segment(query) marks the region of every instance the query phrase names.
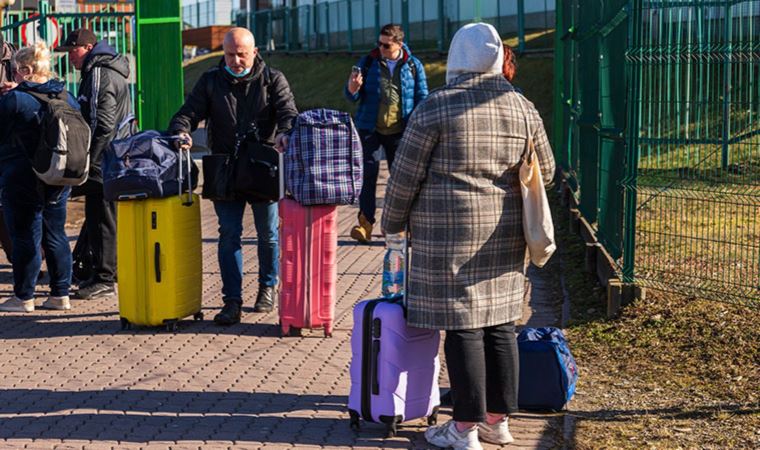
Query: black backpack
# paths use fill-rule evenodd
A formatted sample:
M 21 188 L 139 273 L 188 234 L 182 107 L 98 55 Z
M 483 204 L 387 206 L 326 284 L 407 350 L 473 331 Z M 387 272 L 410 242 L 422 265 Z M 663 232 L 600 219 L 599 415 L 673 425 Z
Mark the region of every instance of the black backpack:
M 89 152 L 91 136 L 90 128 L 79 111 L 72 107 L 66 100 L 68 96 L 65 90 L 57 94 L 46 94 L 30 91 L 25 92 L 34 97 L 41 103 L 43 110 L 39 143 L 32 157 L 32 166 L 37 176 L 46 184 L 54 186 L 72 186 L 81 185 L 87 180 L 90 162 Z

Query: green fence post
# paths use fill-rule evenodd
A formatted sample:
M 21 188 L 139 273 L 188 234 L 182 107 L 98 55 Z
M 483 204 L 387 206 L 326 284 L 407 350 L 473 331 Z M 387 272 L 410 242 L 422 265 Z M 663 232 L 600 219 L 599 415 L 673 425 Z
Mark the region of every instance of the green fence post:
M 408 0 L 402 0 L 401 5 L 402 28 L 406 35 L 405 39 L 408 43 L 411 39 L 411 36 L 409 26 L 409 5 Z
M 525 9 L 524 0 L 517 0 L 517 10 L 518 32 L 518 53 L 521 53 L 525 51 Z
M 444 0 L 438 0 L 438 19 L 439 23 L 438 30 L 438 51 L 442 53 L 444 51 L 445 29 L 445 17 Z
M 46 0 L 40 1 L 39 7 L 40 15 L 39 19 L 40 25 L 40 36 L 45 43 L 47 40 L 47 17 L 49 13 L 49 2 Z
M 724 9 L 725 13 L 724 34 L 724 72 L 723 95 L 723 111 L 722 144 L 721 167 L 724 171 L 728 168 L 729 158 L 729 146 L 731 123 L 730 106 L 731 108 L 731 77 L 732 53 L 733 49 L 732 42 L 732 15 L 731 17 L 732 4 L 726 4 Z
M 137 67 L 137 115 L 141 129 L 165 129 L 171 117 L 183 103 L 182 41 L 181 36 L 182 25 L 180 0 L 166 0 L 159 2 L 152 0 L 136 0 L 135 11 L 136 37 L 135 51 Z
M 481 22 L 482 20 L 481 0 L 474 0 L 474 16 L 473 21 L 476 22 Z
M 637 198 L 637 183 L 639 146 L 641 94 L 641 67 L 640 57 L 632 62 L 628 62 L 629 98 L 627 127 L 628 131 L 627 160 L 624 183 L 625 189 L 625 203 L 623 241 L 623 267 L 622 274 L 624 283 L 633 283 L 635 279 L 635 249 Z M 629 22 L 629 46 L 639 51 L 641 44 L 641 28 L 642 24 L 641 15 L 641 0 L 634 0 Z
M 329 52 L 330 50 L 330 42 L 331 38 L 330 33 L 330 12 L 329 1 L 324 3 L 325 13 L 325 22 L 326 44 L 326 51 Z
M 375 14 L 374 21 L 375 31 L 374 35 L 375 37 L 379 36 L 380 28 L 380 4 L 379 0 L 375 0 L 374 5 L 374 10 Z
M 353 29 L 352 6 L 352 0 L 347 0 L 347 26 L 348 28 L 347 33 L 348 33 L 347 37 L 348 51 L 353 53 Z
M 565 118 L 563 101 L 562 100 L 565 83 L 565 70 L 569 68 L 564 67 L 565 49 L 562 33 L 564 29 L 564 0 L 555 0 L 555 33 L 554 40 L 555 50 L 554 61 L 554 113 L 553 136 L 555 159 L 561 158 L 558 153 L 563 147 L 563 138 L 565 126 Z M 497 1 L 497 5 L 501 2 Z

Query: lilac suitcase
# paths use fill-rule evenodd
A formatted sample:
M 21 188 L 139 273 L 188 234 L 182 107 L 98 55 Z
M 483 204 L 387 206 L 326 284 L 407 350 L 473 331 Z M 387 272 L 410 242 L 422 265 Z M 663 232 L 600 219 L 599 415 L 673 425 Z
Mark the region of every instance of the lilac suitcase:
M 407 327 L 400 295 L 390 299 L 384 298 L 359 302 L 354 309 L 354 325 L 351 339 L 352 357 L 350 368 L 351 386 L 348 405 L 352 429 L 359 430 L 361 417 L 366 421 L 385 423 L 388 437 L 396 436 L 397 424 L 406 421 L 426 417 L 428 424 L 435 424 L 440 403 L 438 381 L 440 366 L 438 351 L 440 336 L 439 331 Z

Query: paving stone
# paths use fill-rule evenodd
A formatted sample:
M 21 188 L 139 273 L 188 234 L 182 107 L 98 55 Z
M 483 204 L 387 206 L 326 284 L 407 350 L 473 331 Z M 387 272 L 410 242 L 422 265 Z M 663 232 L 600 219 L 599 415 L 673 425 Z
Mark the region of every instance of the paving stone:
M 221 307 L 221 280 L 216 259 L 217 224 L 212 203 L 202 201 L 205 322 L 183 321 L 177 334 L 150 328 L 120 331 L 116 299 L 73 302 L 74 309 L 66 314 L 42 310 L 26 315 L 0 313 L 0 378 L 15 381 L 0 390 L 0 450 L 21 448 L 104 449 L 172 448 L 177 449 L 287 449 L 328 448 L 332 449 L 429 448 L 423 439 L 424 421 L 405 423 L 396 439 L 383 439 L 384 427 L 366 423 L 359 434 L 350 430 L 345 408 L 350 382 L 349 371 L 353 303 L 374 296 L 380 291 L 383 245 L 355 245 L 348 235 L 357 215 L 355 207 L 340 207 L 336 320 L 333 338 L 325 340 L 318 329 L 301 338 L 280 338 L 277 313 L 255 314 L 251 310 L 257 289 L 256 235 L 250 212 L 246 212 L 243 237 L 244 257 L 244 323 L 230 327 L 216 327 L 210 320 Z M 562 416 L 517 415 L 510 424 L 519 445 L 537 449 L 556 443 L 551 436 L 561 435 Z M 544 301 L 538 293 L 550 291 L 540 273 L 531 275 L 540 289 L 534 289 L 532 302 L 526 301 L 524 323 L 557 321 L 554 300 Z M 0 290 L 10 291 L 10 269 L 0 251 Z M 448 420 L 451 410 L 443 409 L 440 420 Z M 379 192 L 384 189 L 387 172 L 383 171 Z M 448 386 L 446 371 L 442 370 L 441 385 Z M 79 229 L 70 228 L 72 238 Z

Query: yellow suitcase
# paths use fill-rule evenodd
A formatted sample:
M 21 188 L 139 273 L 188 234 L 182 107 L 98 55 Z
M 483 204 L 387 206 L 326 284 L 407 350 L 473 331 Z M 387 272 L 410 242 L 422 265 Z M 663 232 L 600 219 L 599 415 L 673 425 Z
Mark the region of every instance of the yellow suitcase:
M 193 194 L 193 203 L 189 206 L 184 205 L 182 197 L 174 196 L 168 198 L 124 201 L 117 202 L 117 245 L 119 309 L 123 328 L 128 328 L 132 325 L 166 326 L 168 330 L 174 330 L 178 321 L 193 314 L 196 320 L 201 320 L 202 270 L 200 203 L 198 196 Z
M 167 197 L 166 198 L 122 201 L 117 202 L 117 255 L 119 307 L 122 329 L 128 329 L 133 325 L 166 326 L 168 330 L 174 331 L 179 320 L 192 315 L 195 320 L 202 320 L 201 306 L 202 286 L 202 244 L 200 210 L 200 200 L 197 194 Z

